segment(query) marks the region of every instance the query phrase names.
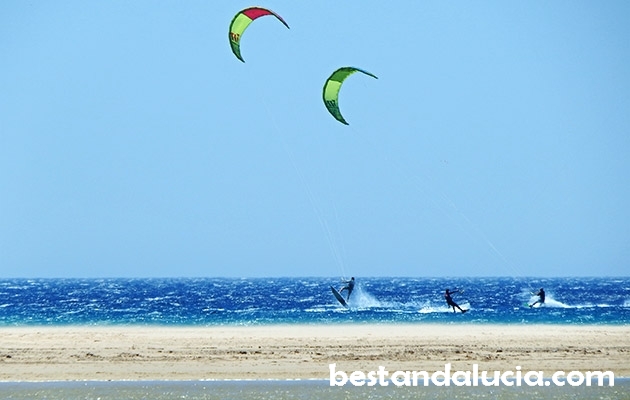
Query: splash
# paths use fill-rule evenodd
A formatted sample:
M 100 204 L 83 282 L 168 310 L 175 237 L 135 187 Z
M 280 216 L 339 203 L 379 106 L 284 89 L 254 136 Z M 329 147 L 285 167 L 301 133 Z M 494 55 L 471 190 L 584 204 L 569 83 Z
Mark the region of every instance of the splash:
M 426 301 L 420 305 L 420 307 L 417 312 L 423 314 L 440 313 L 453 313 L 453 309 L 446 304 L 435 305 L 430 301 Z M 465 310 L 471 309 L 469 301 L 462 301 L 464 302 L 458 303 L 461 308 Z M 459 313 L 459 310 L 456 311 Z
M 569 305 L 554 299 L 552 293 L 547 292 L 546 294 L 545 303 L 543 304 L 538 303 L 534 304 L 539 298 L 535 293 L 524 289 L 522 289 L 520 294 L 520 298 L 524 299 L 525 303 L 524 305 L 534 308 L 542 308 L 540 307 L 549 308 L 574 308 Z M 529 305 L 535 304 L 532 306 Z
M 356 284 L 355 288 L 352 294 L 348 303 L 350 307 L 362 309 L 383 307 L 386 306 L 361 286 L 360 284 Z
M 566 309 L 573 308 L 577 308 L 576 306 L 572 306 L 554 299 L 550 294 L 547 294 L 544 304 L 537 303 L 529 307 L 536 308 L 542 308 L 540 307 L 549 308 L 562 308 Z M 540 298 L 537 296 L 530 296 L 529 299 L 528 304 L 532 304 Z
M 556 308 L 572 308 L 571 306 L 556 300 L 549 296 L 546 297 L 544 305 L 545 307 Z

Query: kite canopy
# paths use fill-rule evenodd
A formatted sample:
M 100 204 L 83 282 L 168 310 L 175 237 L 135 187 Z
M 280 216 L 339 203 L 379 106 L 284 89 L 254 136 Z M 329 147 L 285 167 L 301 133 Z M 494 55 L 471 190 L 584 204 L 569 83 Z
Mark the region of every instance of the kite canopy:
M 356 72 L 360 72 L 376 79 L 378 79 L 376 76 L 364 70 L 353 67 L 343 67 L 336 70 L 327 80 L 323 88 L 323 100 L 325 105 L 334 118 L 346 125 L 348 124 L 341 114 L 338 101 L 339 93 L 341 86 L 345 79 Z
M 274 16 L 288 28 L 289 28 L 288 24 L 284 20 L 284 19 L 274 12 L 265 8 L 255 7 L 251 7 L 240 11 L 240 12 L 235 15 L 230 24 L 229 33 L 229 38 L 232 50 L 236 57 L 243 62 L 244 62 L 240 52 L 240 42 L 242 35 L 251 22 L 256 19 L 263 16 L 272 15 Z

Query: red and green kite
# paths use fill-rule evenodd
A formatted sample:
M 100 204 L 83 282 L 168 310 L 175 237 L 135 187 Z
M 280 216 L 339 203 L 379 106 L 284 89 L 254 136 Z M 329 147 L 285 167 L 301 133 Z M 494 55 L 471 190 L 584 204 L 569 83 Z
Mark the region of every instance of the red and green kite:
M 243 62 L 245 62 L 241 55 L 240 48 L 240 41 L 243 34 L 252 21 L 262 16 L 273 15 L 289 29 L 288 25 L 281 16 L 270 10 L 259 7 L 252 7 L 245 9 L 236 14 L 230 24 L 229 33 L 229 38 L 232 50 L 236 57 Z

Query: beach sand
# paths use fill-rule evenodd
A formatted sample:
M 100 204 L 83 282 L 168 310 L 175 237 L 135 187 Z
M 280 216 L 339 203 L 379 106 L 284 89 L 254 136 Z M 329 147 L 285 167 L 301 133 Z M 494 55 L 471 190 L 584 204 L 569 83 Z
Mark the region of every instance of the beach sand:
M 451 363 L 451 370 L 471 370 L 473 364 L 479 364 L 479 371 L 514 371 L 518 365 L 522 371 L 543 371 L 547 377 L 556 371 L 613 371 L 616 377 L 630 377 L 630 326 L 411 324 L 349 324 L 345 325 L 292 325 L 204 327 L 110 326 L 21 327 L 0 327 L 0 381 L 149 380 L 264 379 L 330 379 L 329 364 L 336 363 L 336 369 L 349 373 L 358 369 L 365 372 L 376 370 L 381 366 L 391 372 L 401 370 L 433 372 L 444 369 L 446 363 Z

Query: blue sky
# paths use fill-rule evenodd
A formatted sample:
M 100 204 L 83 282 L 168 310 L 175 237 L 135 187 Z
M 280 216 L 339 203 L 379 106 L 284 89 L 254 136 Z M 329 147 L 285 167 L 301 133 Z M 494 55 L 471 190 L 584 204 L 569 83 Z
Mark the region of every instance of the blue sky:
M 573 276 L 628 275 L 630 254 L 630 41 L 630 3 L 624 1 L 482 2 L 402 1 L 393 2 L 327 1 L 310 2 L 274 1 L 259 3 L 284 16 L 290 30 L 270 16 L 255 21 L 243 36 L 241 48 L 246 64 L 233 57 L 227 38 L 228 24 L 236 12 L 254 3 L 235 1 L 106 1 L 25 2 L 9 0 L 0 4 L 0 277 L 291 276 Z M 342 86 L 340 104 L 349 127 L 336 122 L 327 112 L 320 97 L 324 79 L 341 66 L 357 66 L 378 76 L 378 80 L 355 73 Z

